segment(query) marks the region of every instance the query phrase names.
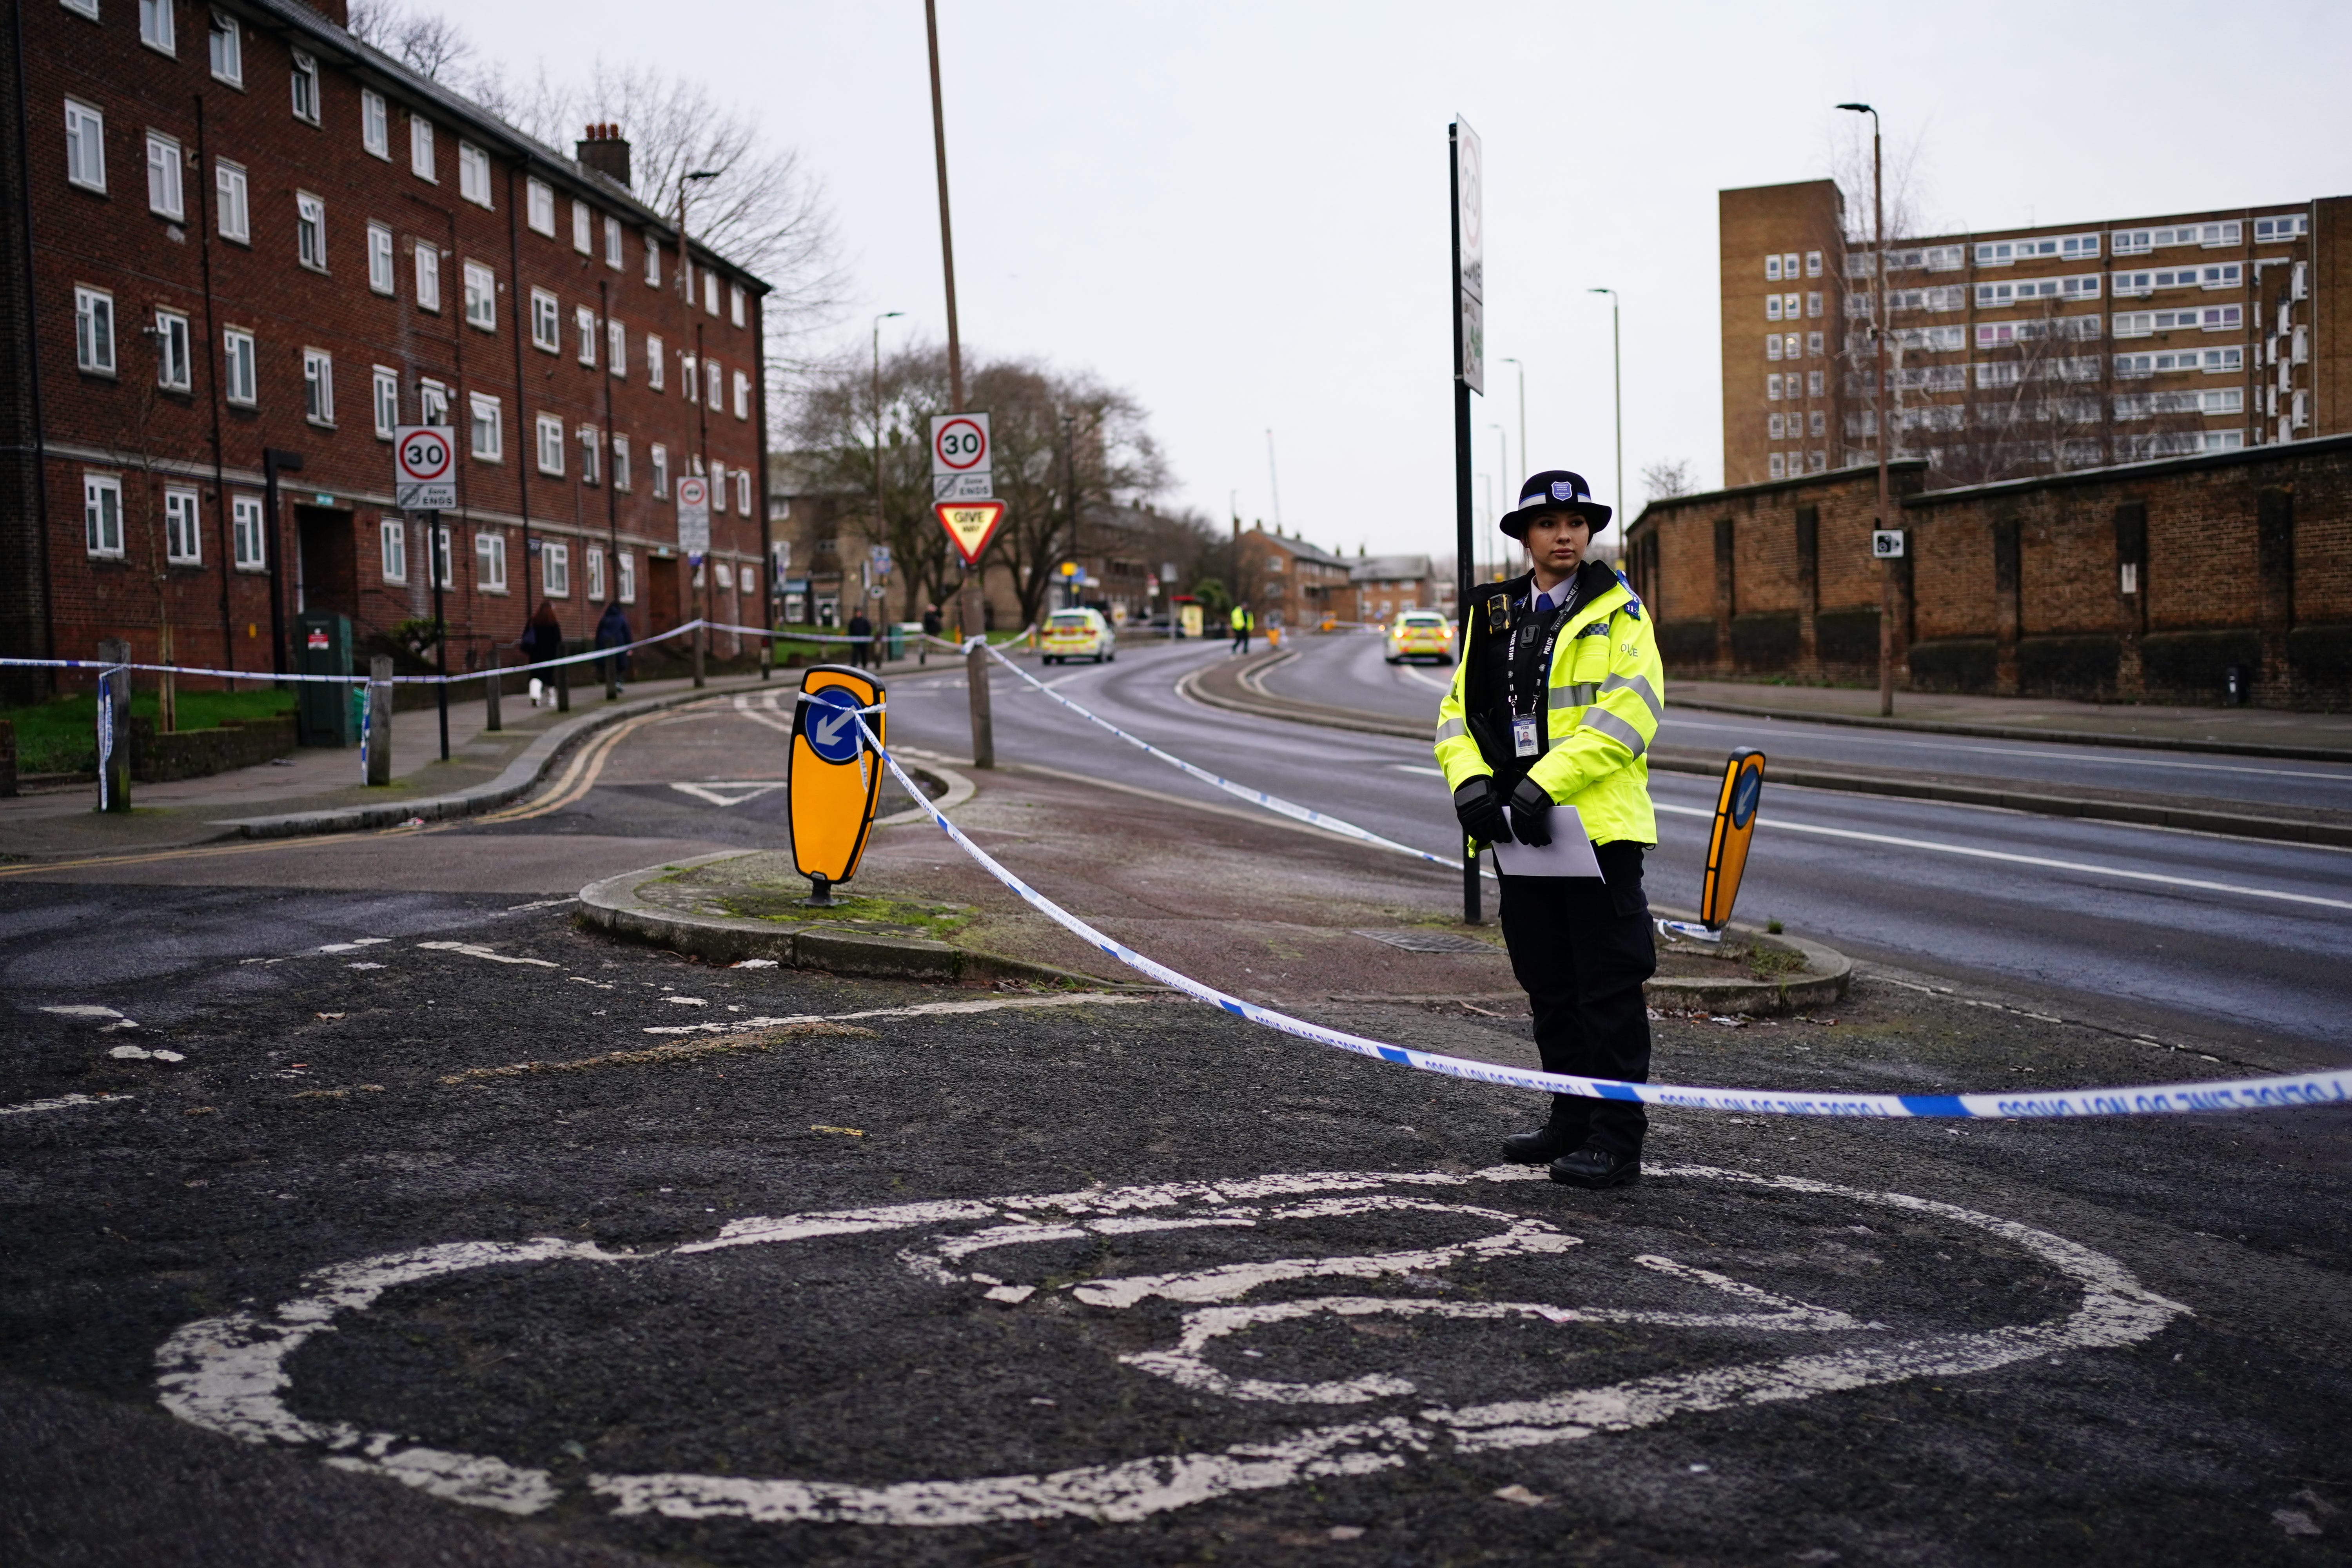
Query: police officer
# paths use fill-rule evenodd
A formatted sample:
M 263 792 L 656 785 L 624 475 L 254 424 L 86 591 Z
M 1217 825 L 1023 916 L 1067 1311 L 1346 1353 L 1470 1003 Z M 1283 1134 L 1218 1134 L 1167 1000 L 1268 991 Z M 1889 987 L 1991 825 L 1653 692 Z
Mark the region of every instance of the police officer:
M 1642 884 L 1643 853 L 1657 839 L 1644 759 L 1663 713 L 1664 676 L 1650 620 L 1627 583 L 1604 562 L 1583 559 L 1592 535 L 1607 526 L 1612 510 L 1592 500 L 1585 479 L 1571 471 L 1549 470 L 1531 477 L 1500 528 L 1528 549 L 1531 573 L 1474 589 L 1465 618 L 1467 636 L 1452 689 L 1441 707 L 1435 748 L 1465 832 L 1475 846 L 1514 840 L 1537 847 L 1551 843 L 1558 805 L 1574 806 L 1591 842 L 1602 879 L 1502 875 L 1498 914 L 1517 978 L 1530 998 L 1537 1045 L 1546 1071 L 1645 1082 L 1651 1047 L 1642 985 L 1656 968 L 1652 924 Z M 1636 1180 L 1647 1117 L 1639 1103 L 1555 1094 L 1547 1125 L 1504 1140 L 1508 1159 L 1549 1165 L 1552 1180 L 1581 1188 L 1610 1187 Z
M 1254 616 L 1246 601 L 1234 604 L 1230 616 L 1230 622 L 1234 641 L 1231 652 L 1245 655 L 1249 650 L 1250 636 L 1255 625 Z

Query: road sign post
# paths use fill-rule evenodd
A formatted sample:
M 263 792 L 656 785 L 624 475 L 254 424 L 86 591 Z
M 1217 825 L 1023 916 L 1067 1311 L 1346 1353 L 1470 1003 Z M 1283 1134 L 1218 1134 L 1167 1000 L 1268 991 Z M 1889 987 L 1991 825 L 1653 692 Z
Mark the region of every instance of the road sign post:
M 701 571 L 709 549 L 709 481 L 701 476 L 687 475 L 676 481 L 679 550 L 687 557 L 695 618 L 704 619 L 705 593 L 700 584 Z M 708 628 L 698 627 L 691 638 L 694 686 L 699 689 L 705 683 L 705 652 Z
M 819 665 L 804 673 L 789 746 L 788 809 L 796 870 L 812 882 L 811 906 L 830 906 L 832 888 L 853 878 L 868 837 L 879 793 L 882 767 L 878 758 L 872 758 L 858 727 L 859 709 L 877 707 L 884 700 L 884 688 L 866 670 L 846 666 Z M 886 713 L 876 711 L 863 716 L 877 741 L 887 744 Z
M 992 452 L 987 412 L 934 416 L 930 421 L 931 466 L 935 502 L 985 499 L 992 494 Z
M 444 563 L 439 513 L 457 507 L 454 435 L 446 426 L 396 426 L 394 438 L 395 506 L 406 512 L 423 513 L 434 595 L 438 673 L 446 679 L 436 687 L 442 761 L 449 758 L 446 671 L 446 628 L 444 615 Z
M 1473 467 L 1470 395 L 1483 390 L 1483 155 L 1480 139 L 1460 118 L 1449 128 L 1453 254 L 1452 308 L 1455 372 L 1454 393 L 1456 508 L 1458 647 L 1466 649 L 1475 552 L 1473 518 Z M 1465 840 L 1463 866 L 1465 923 L 1483 923 L 1477 851 Z
M 990 498 L 959 501 L 935 500 L 933 510 L 960 553 L 965 573 L 960 612 L 963 637 L 971 643 L 967 651 L 967 677 L 974 766 L 982 769 L 993 769 L 992 727 L 987 653 L 984 648 L 985 616 L 980 560 L 1007 512 L 1006 503 Z M 980 416 L 983 441 L 985 437 L 985 416 Z M 936 464 L 940 444 L 935 433 L 934 454 Z

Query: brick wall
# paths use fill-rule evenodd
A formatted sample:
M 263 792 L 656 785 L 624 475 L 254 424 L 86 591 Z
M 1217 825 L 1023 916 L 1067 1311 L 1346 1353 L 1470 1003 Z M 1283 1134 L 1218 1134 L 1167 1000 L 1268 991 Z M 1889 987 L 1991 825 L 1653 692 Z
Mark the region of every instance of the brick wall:
M 587 550 L 604 551 L 608 595 L 617 584 L 614 547 L 634 557 L 636 604 L 626 606 L 639 634 L 693 614 L 689 574 L 656 563 L 677 551 L 675 482 L 698 458 L 731 475 L 711 532 L 728 584 L 709 583 L 714 618 L 759 620 L 761 547 L 761 481 L 741 507 L 732 474 L 761 471 L 760 283 L 698 249 L 694 300 L 682 298 L 674 227 L 616 184 L 458 105 L 318 21 L 239 5 L 242 86 L 213 75 L 207 37 L 214 6 L 178 4 L 174 53 L 141 42 L 137 5 L 108 3 L 96 22 L 58 4 L 25 7 L 31 309 L 37 345 L 48 525 L 46 574 L 32 537 L 0 537 L 0 570 L 46 582 L 46 627 L 10 603 L 0 606 L 6 653 L 88 657 L 102 637 L 121 636 L 151 660 L 167 622 L 179 662 L 270 668 L 271 574 L 228 570 L 233 500 L 259 494 L 264 447 L 303 454 L 270 532 L 289 626 L 299 602 L 352 614 L 365 641 L 431 609 L 423 526 L 408 520 L 406 582 L 387 579 L 379 528 L 391 512 L 391 443 L 375 433 L 372 384 L 378 366 L 398 376 L 398 422 L 419 423 L 423 384 L 444 386 L 461 458 L 448 614 L 453 667 L 481 664 L 554 586 L 532 542 L 563 547 L 570 583 L 556 605 L 569 636 L 588 636 L 604 605 L 588 601 Z M 111 376 L 77 367 L 75 288 L 100 289 L 114 300 L 118 366 Z M 63 111 L 69 98 L 104 113 L 105 191 L 68 182 Z M 113 475 L 123 486 L 124 552 L 116 560 L 85 548 L 82 486 L 87 474 Z M 201 564 L 167 563 L 163 544 L 163 490 L 184 485 L 200 496 Z M 186 391 L 157 387 L 156 311 L 185 315 L 194 352 Z M 178 140 L 184 216 L 175 220 L 149 210 L 149 132 Z M 221 339 L 230 327 L 251 331 L 258 346 L 257 400 L 240 407 L 224 396 Z M 221 235 L 215 178 L 223 162 L 243 166 L 249 189 L 249 244 Z M 631 488 L 613 487 L 613 447 L 600 451 L 600 483 L 585 483 L 580 430 L 606 424 L 630 445 Z M 304 267 L 296 255 L 299 195 L 324 202 L 325 268 Z M 333 424 L 305 415 L 304 351 L 331 356 Z M 470 456 L 470 398 L 497 399 L 503 451 L 495 459 Z M 291 112 L 295 48 L 319 61 L 318 123 Z M 494 321 L 486 330 L 465 317 L 468 262 L 495 278 Z M 387 157 L 362 145 L 362 89 L 386 99 Z M 460 142 L 488 155 L 488 207 L 461 193 Z M 504 538 L 507 587 L 496 593 L 477 568 L 476 534 Z M 540 471 L 534 428 L 542 414 L 561 421 L 562 473 Z M 722 374 L 720 408 L 687 397 L 686 357 Z M 393 235 L 392 288 L 380 293 L 371 280 L 371 224 Z M 531 343 L 533 289 L 557 300 L 557 349 Z M 553 188 L 554 235 L 529 226 L 528 180 Z M 419 300 L 418 247 L 440 254 L 438 310 Z M 1 416 L 22 423 L 29 376 L 0 377 Z M 411 120 L 432 124 L 432 180 L 412 168 Z M 594 365 L 581 363 L 577 310 L 593 311 Z M 574 202 L 591 210 L 590 254 L 572 246 Z M 605 321 L 624 331 L 625 375 L 613 375 Z M 654 494 L 652 447 L 667 449 L 671 495 Z M 662 389 L 650 385 L 649 333 L 662 338 Z M 606 218 L 621 224 L 620 266 L 606 264 Z M 719 311 L 703 309 L 704 270 L 719 274 Z M 660 247 L 659 282 L 646 280 L 648 239 Z M 737 417 L 737 373 L 754 393 Z M 730 287 L 745 291 L 740 326 Z
M 2231 666 L 2245 671 L 2251 700 L 2275 707 L 2352 707 L 2352 436 L 1951 490 L 1922 491 L 1924 464 L 1894 464 L 1890 474 L 1908 550 L 1895 573 L 1897 683 L 1913 689 L 2218 704 Z M 1638 586 L 1654 608 L 1669 671 L 1686 676 L 1781 677 L 1821 681 L 1874 679 L 1883 563 L 1870 559 L 1876 471 L 1857 467 L 1807 479 L 1652 502 L 1628 531 Z

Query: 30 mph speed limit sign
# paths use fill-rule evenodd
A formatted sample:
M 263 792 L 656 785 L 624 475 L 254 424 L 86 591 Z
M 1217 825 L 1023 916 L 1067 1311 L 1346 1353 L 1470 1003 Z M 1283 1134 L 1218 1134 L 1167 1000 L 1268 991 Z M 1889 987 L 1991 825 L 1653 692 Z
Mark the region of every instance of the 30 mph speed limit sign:
M 930 425 L 934 501 L 987 499 L 992 494 L 992 452 L 988 414 L 981 412 L 932 416 Z
M 455 454 L 451 430 L 446 426 L 426 426 L 397 427 L 394 446 L 395 463 L 394 488 L 396 507 L 407 510 L 454 510 L 457 505 L 455 479 Z

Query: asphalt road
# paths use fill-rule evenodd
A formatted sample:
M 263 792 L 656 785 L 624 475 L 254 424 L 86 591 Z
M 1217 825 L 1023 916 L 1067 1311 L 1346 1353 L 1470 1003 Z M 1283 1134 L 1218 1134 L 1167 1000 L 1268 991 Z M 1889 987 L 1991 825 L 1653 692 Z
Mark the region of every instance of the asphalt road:
M 1750 744 L 1785 761 L 1922 772 L 1952 778 L 2015 781 L 2063 793 L 2069 787 L 2175 794 L 2251 807 L 2284 805 L 2352 812 L 2352 765 L 2034 742 L 2013 742 L 1746 717 L 1674 707 L 1672 689 L 1660 743 L 1723 750 Z M 1299 657 L 1273 668 L 1265 679 L 1268 689 L 1285 695 L 1416 720 L 1429 717 L 1452 679 L 1452 666 L 1384 664 L 1382 637 L 1367 635 L 1303 637 L 1293 641 Z
M 1849 951 L 1953 976 L 1993 975 L 2084 1011 L 2155 1026 L 2178 1012 L 2259 1047 L 2319 1047 L 2341 1056 L 2352 1041 L 2352 852 L 1767 784 L 1764 810 L 1739 901 L 1742 918 L 1771 916 Z M 1129 644 L 1113 664 L 1034 671 L 1113 722 L 1227 778 L 1321 809 L 1405 843 L 1444 853 L 1455 838 L 1449 804 L 1425 745 L 1402 739 L 1318 729 L 1206 708 L 1174 691 L 1177 677 L 1198 663 L 1225 657 L 1222 643 Z M 1210 802 L 1227 797 L 1104 733 L 1000 670 L 992 688 L 999 761 L 1033 763 Z M 1646 875 L 1658 901 L 1696 907 L 1715 791 L 1704 777 L 1654 773 L 1662 841 Z M 970 733 L 963 677 L 944 672 L 893 681 L 891 732 L 904 742 L 969 756 Z M 1320 701 L 1352 703 L 1391 676 L 1370 637 L 1371 682 L 1350 674 L 1350 639 L 1307 639 L 1305 647 L 1331 648 L 1322 678 L 1290 689 Z M 1720 724 L 1726 752 L 1743 738 L 1739 721 L 1715 715 L 1676 719 L 1669 707 L 1669 734 L 1696 744 L 1676 724 Z M 1782 725 L 1762 742 L 1782 744 Z
M 17 883 L 0 914 L 0 972 L 11 1046 L 0 1065 L 0 1559 L 31 1563 L 2294 1563 L 2342 1559 L 2352 1520 L 2340 1417 L 2352 1395 L 2351 1116 L 2335 1109 L 2158 1123 L 1882 1124 L 1662 1114 L 1642 1186 L 1585 1195 L 1494 1165 L 1496 1135 L 1528 1123 L 1528 1097 L 1302 1046 L 1188 1003 L 973 993 L 700 965 L 580 933 L 558 909 L 508 896 Z M 1865 980 L 1834 1021 L 1725 1029 L 1702 1018 L 1659 1024 L 1661 1078 L 1916 1089 L 2228 1074 L 2236 1064 Z M 1367 1006 L 1339 1021 L 1396 1038 L 1524 1059 L 1519 1026 L 1463 1012 Z M 476 838 L 407 841 L 455 865 Z

